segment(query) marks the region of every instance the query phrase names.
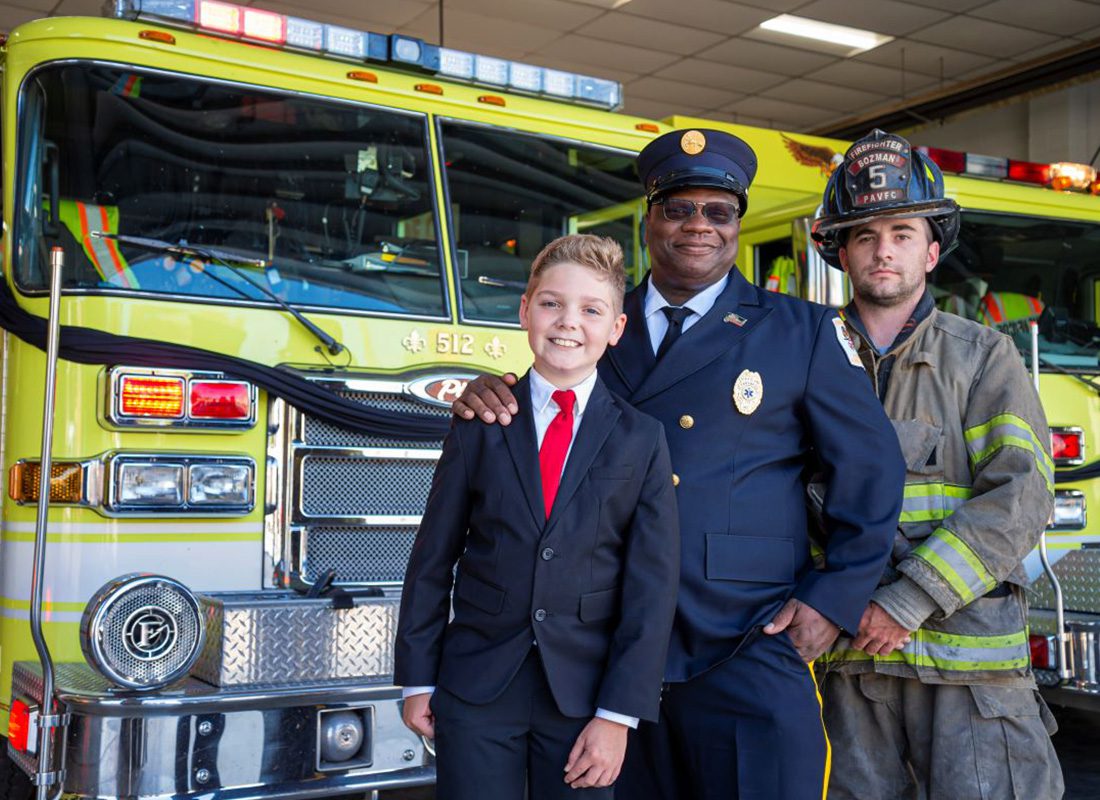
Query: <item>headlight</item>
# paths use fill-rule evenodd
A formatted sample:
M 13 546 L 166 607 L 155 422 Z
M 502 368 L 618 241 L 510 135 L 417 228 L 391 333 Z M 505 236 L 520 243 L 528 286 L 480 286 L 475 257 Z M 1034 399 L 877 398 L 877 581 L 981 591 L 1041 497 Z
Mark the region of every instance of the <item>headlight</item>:
M 1056 490 L 1054 508 L 1050 529 L 1055 530 L 1076 530 L 1083 529 L 1086 525 L 1086 498 L 1082 492 L 1075 490 Z
M 249 465 L 241 464 L 195 464 L 190 467 L 188 502 L 192 505 L 217 506 L 241 506 L 251 503 L 251 469 Z
M 108 511 L 118 513 L 153 513 L 184 512 L 212 514 L 241 514 L 250 512 L 254 503 L 254 462 L 250 458 L 230 456 L 203 456 L 179 454 L 139 454 L 119 453 L 108 457 L 108 482 L 105 505 Z

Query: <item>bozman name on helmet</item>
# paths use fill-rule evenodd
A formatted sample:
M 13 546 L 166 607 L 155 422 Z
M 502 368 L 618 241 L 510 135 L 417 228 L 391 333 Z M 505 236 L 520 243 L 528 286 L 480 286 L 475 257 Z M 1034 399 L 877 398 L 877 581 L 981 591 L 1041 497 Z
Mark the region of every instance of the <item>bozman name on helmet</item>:
M 872 150 L 890 150 L 902 152 L 908 149 L 906 144 L 902 141 L 897 139 L 878 139 L 857 144 L 852 147 L 847 154 L 849 158 L 856 158 L 862 154 Z
M 136 658 L 143 660 L 155 659 L 172 649 L 178 636 L 175 618 L 165 610 L 155 606 L 145 606 L 132 613 L 125 623 L 122 632 L 125 646 L 128 652 Z
M 857 174 L 867 167 L 877 163 L 887 163 L 899 169 L 904 168 L 908 161 L 906 157 L 895 152 L 891 152 L 875 151 L 854 160 L 848 167 L 849 172 L 853 175 Z

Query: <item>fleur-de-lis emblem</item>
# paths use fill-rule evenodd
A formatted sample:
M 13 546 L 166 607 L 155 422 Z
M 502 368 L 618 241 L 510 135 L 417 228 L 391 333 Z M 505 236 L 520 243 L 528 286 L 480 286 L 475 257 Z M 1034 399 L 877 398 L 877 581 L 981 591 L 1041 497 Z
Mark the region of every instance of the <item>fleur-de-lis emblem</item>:
M 500 340 L 498 336 L 493 336 L 491 340 L 485 344 L 484 349 L 487 355 L 496 360 L 501 358 L 507 353 L 507 346 Z
M 420 352 L 426 347 L 426 341 L 415 328 L 411 333 L 402 340 L 403 347 L 411 353 L 415 354 Z

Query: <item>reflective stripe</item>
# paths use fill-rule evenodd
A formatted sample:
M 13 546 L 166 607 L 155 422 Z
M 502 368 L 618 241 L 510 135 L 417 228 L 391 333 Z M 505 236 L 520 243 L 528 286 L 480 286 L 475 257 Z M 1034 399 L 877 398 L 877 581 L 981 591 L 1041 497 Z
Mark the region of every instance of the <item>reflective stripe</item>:
M 1037 298 L 1026 294 L 1025 298 L 1031 308 L 1032 313 L 1035 317 L 1041 315 L 1044 309 L 1042 302 Z
M 92 237 L 92 232 L 113 233 L 117 228 L 117 208 L 66 200 L 60 203 L 59 217 L 76 239 L 102 279 L 112 284 L 135 288 L 138 284 L 124 258 L 120 253 L 116 241 Z
M 1032 453 L 1050 491 L 1053 491 L 1054 470 L 1052 460 L 1043 447 L 1040 440 L 1025 420 L 1013 414 L 1004 413 L 995 416 L 984 424 L 968 429 L 964 434 L 972 466 L 977 466 L 1005 446 L 1019 447 Z
M 946 528 L 939 528 L 921 544 L 911 551 L 911 555 L 922 560 L 946 581 L 960 598 L 963 604 L 967 604 L 994 587 L 997 582 L 984 566 L 974 551 L 954 533 Z
M 904 488 L 903 506 L 899 521 L 903 523 L 911 523 L 944 520 L 965 503 L 972 495 L 971 489 L 967 487 L 938 483 L 920 483 L 918 484 L 907 484 Z
M 932 668 L 945 672 L 959 671 L 964 672 L 1001 671 L 1026 669 L 1031 664 L 1026 631 L 996 636 L 971 636 L 921 629 L 912 634 L 912 641 L 902 649 L 885 656 L 870 656 L 862 651 L 846 648 L 837 649 L 824 654 L 820 660 L 831 663 L 873 661 L 877 663 L 902 663 L 914 667 Z
M 1003 305 L 999 296 L 994 293 L 988 293 L 982 297 L 981 303 L 982 310 L 990 323 L 997 324 L 1001 323 L 1005 321 L 1005 317 Z

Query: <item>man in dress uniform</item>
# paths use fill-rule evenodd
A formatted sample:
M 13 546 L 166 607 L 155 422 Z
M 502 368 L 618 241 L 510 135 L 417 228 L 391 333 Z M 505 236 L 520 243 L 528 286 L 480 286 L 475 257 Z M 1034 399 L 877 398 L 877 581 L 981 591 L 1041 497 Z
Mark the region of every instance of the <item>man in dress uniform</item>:
M 823 259 L 850 275 L 854 296 L 844 315 L 872 384 L 895 426 L 908 468 L 898 535 L 888 567 L 851 638 L 842 638 L 822 660 L 825 718 L 835 753 L 829 800 L 874 800 L 959 798 L 1055 800 L 1063 795 L 1062 778 L 1050 737 L 1055 722 L 1038 694 L 1030 667 L 1023 558 L 1037 543 L 1053 509 L 1053 469 L 1048 428 L 1040 402 L 1013 340 L 997 330 L 936 309 L 926 279 L 960 232 L 960 209 L 945 195 L 940 169 L 901 137 L 877 130 L 853 144 L 828 184 L 814 237 Z
M 658 723 L 642 723 L 631 739 L 615 796 L 621 800 L 694 800 L 742 798 L 821 800 L 827 779 L 828 747 L 810 662 L 832 643 L 841 629 L 854 632 L 889 554 L 900 508 L 904 469 L 896 438 L 840 320 L 832 310 L 757 288 L 734 269 L 740 224 L 756 169 L 756 156 L 744 141 L 723 131 L 677 130 L 653 140 L 639 155 L 638 167 L 647 198 L 646 237 L 652 271 L 627 297 L 625 334 L 598 365 L 608 388 L 663 423 L 670 446 L 681 526 L 681 582 Z M 507 424 L 516 410 L 506 380 L 485 376 L 472 383 L 454 409 L 463 417 Z M 822 514 L 828 533 L 824 567 L 816 569 L 810 554 L 804 480 L 811 466 L 823 471 L 828 483 Z

